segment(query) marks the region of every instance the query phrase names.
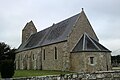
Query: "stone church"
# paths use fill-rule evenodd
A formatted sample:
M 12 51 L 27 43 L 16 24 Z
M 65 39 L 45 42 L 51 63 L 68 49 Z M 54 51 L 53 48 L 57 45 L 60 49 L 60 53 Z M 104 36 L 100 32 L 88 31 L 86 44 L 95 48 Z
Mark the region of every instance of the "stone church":
M 33 22 L 31 21 L 26 24 L 22 31 L 22 42 L 18 49 L 16 53 L 16 69 L 24 69 L 28 70 L 32 69 L 37 70 L 58 70 L 65 71 L 84 72 L 90 72 L 111 70 L 111 51 L 109 50 L 99 43 L 99 40 L 92 27 L 83 9 L 82 10 L 80 13 L 73 16 L 58 23 L 54 24 L 51 26 L 45 29 L 38 32 Z

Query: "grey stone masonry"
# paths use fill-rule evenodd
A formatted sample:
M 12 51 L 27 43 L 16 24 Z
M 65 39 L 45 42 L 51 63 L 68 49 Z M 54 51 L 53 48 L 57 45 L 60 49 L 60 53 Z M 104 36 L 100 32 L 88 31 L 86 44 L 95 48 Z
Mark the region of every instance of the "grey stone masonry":
M 89 72 L 102 71 L 106 71 L 111 70 L 111 51 L 106 48 L 101 44 L 100 45 L 99 40 L 92 27 L 84 11 L 82 10 L 80 13 L 62 21 L 55 24 L 45 29 L 38 32 L 33 22 L 31 21 L 26 24 L 22 31 L 22 43 L 17 50 L 16 53 L 15 61 L 16 65 L 16 70 L 58 70 L 63 71 L 82 72 Z
M 100 72 L 88 73 L 77 73 L 67 74 L 63 75 L 65 74 L 60 75 L 56 75 L 42 76 L 29 77 L 17 78 L 8 79 L 9 80 L 120 80 L 120 71 L 98 71 Z M 2 80 L 6 80 L 6 79 L 2 79 Z

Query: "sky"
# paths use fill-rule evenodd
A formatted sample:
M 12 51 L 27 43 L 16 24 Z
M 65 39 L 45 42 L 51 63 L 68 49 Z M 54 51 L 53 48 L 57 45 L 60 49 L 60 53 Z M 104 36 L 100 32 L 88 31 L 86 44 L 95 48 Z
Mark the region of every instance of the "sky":
M 57 23 L 72 16 L 77 14 L 81 12 L 82 8 L 84 8 L 84 10 L 93 28 L 99 39 L 101 44 L 108 48 L 108 49 L 112 51 L 112 55 L 120 55 L 120 13 L 120 0 L 0 0 L 0 42 L 4 42 L 9 45 L 13 48 L 18 48 L 21 43 L 21 38 L 22 30 L 26 24 L 28 22 L 33 21 L 38 31 L 42 30 L 50 26 L 54 23 Z

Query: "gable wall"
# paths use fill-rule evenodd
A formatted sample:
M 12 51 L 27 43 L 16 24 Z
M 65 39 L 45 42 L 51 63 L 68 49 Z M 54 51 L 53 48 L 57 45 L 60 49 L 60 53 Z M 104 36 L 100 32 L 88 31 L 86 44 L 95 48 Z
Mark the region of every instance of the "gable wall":
M 98 41 L 98 39 L 93 29 L 92 28 L 92 27 L 89 22 L 85 14 L 84 13 L 83 11 L 81 14 L 74 25 L 73 24 L 73 28 L 68 38 L 68 44 L 69 48 L 68 46 L 69 51 L 71 51 L 77 43 L 84 33 L 86 33 L 93 38 Z
M 26 39 L 27 41 L 29 37 L 33 34 L 37 32 L 37 30 L 33 23 L 34 22 L 29 22 L 29 24 L 28 22 L 22 31 L 22 43 L 26 41 Z

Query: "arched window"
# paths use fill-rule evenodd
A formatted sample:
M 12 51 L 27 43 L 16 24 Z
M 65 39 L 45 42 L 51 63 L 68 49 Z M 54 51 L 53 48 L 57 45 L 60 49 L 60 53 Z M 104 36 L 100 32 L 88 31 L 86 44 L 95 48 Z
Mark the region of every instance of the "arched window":
M 32 57 L 33 59 L 34 61 L 34 53 Z
M 25 56 L 26 60 L 28 59 L 28 55 Z
M 54 51 L 54 58 L 57 59 L 57 48 L 55 46 Z
M 46 57 L 45 52 L 45 48 L 43 51 L 43 60 L 45 60 L 45 55 Z
M 20 60 L 22 60 L 22 53 L 20 56 Z

